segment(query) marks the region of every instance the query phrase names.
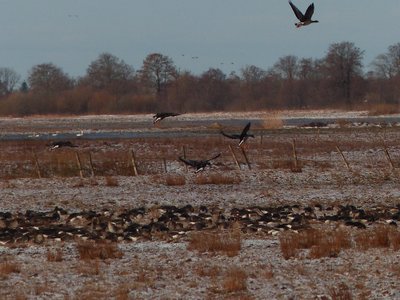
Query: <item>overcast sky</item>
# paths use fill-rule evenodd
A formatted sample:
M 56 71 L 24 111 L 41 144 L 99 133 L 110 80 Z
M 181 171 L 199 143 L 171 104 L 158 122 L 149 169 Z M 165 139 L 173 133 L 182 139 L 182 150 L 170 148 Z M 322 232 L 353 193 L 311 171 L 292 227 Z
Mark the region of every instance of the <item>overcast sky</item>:
M 71 76 L 83 76 L 89 64 L 105 51 L 122 59 L 136 70 L 141 67 L 143 59 L 150 53 L 157 52 L 170 56 L 178 68 L 198 74 L 211 67 L 219 68 L 227 74 L 251 64 L 268 70 L 280 57 L 288 54 L 300 57 L 322 58 L 331 43 L 346 41 L 354 42 L 356 46 L 365 51 L 364 65 L 368 66 L 376 55 L 386 52 L 388 46 L 400 42 L 399 28 L 400 0 L 315 0 L 315 12 L 313 18 L 320 22 L 298 29 L 294 25 L 296 20 L 287 0 L 101 0 L 0 0 L 0 38 L 0 67 L 10 67 L 26 78 L 28 69 L 37 64 L 51 62 L 60 67 Z M 304 12 L 311 1 L 292 0 Z

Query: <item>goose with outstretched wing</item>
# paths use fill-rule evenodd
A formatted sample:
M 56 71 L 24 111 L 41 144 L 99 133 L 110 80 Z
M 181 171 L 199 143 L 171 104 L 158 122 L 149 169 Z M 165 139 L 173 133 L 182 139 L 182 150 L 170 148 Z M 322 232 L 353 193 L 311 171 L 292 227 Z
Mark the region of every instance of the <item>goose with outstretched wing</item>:
M 295 24 L 297 28 L 308 25 L 312 23 L 317 23 L 320 21 L 315 20 L 311 20 L 312 16 L 314 12 L 314 3 L 310 4 L 305 13 L 304 15 L 290 0 L 289 0 L 289 4 L 291 7 L 295 15 L 300 22 L 296 23 Z
M 155 124 L 160 121 L 168 117 L 174 117 L 180 115 L 179 113 L 165 112 L 160 112 L 153 115 L 153 124 Z
M 207 160 L 194 160 L 188 159 L 181 157 L 178 159 L 187 165 L 196 168 L 196 173 L 204 170 L 206 166 L 210 166 L 211 168 L 211 164 L 210 161 L 215 159 L 219 157 L 222 154 L 220 153 Z
M 239 146 L 240 146 L 250 137 L 254 138 L 254 135 L 252 134 L 248 134 L 251 124 L 249 121 L 240 134 L 228 134 L 224 132 L 221 129 L 221 134 L 225 136 L 226 137 L 233 139 L 239 139 Z

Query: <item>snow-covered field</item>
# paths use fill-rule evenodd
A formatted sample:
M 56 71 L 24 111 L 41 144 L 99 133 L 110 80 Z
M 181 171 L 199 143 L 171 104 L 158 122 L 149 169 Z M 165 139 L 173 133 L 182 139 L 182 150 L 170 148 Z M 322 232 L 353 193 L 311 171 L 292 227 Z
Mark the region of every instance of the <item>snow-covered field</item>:
M 222 138 L 217 132 L 201 140 L 192 137 L 179 139 L 161 138 L 109 140 L 96 141 L 79 138 L 74 141 L 78 147 L 57 152 L 47 150 L 46 141 L 2 142 L 0 160 L 3 169 L 0 174 L 0 228 L 3 238 L 10 225 L 4 214 L 24 215 L 27 210 L 50 211 L 59 206 L 70 214 L 85 211 L 114 213 L 140 207 L 157 208 L 168 205 L 180 207 L 190 205 L 196 208 L 203 206 L 228 215 L 235 209 L 256 207 L 265 208 L 298 205 L 300 210 L 306 207 L 336 207 L 351 205 L 363 210 L 396 210 L 400 204 L 399 171 L 400 154 L 399 150 L 400 130 L 396 127 L 358 127 L 341 125 L 333 128 L 257 129 L 256 138 L 248 140 L 244 148 L 250 162 L 250 169 L 235 141 Z M 92 260 L 80 259 L 77 249 L 78 237 L 66 240 L 51 239 L 19 243 L 5 242 L 0 247 L 0 299 L 264 299 L 400 299 L 400 252 L 390 247 L 362 250 L 356 247 L 341 250 L 337 255 L 311 259 L 307 254 L 285 259 L 280 246 L 280 239 L 291 229 L 249 231 L 241 226 L 241 248 L 237 255 L 230 256 L 222 253 L 204 253 L 188 248 L 191 232 L 175 239 L 160 238 L 156 235 L 131 241 L 121 240 L 116 243 L 123 257 Z M 152 127 L 151 115 L 131 116 L 91 116 L 75 118 L 40 118 L 0 119 L 1 133 L 20 132 L 44 132 L 94 130 L 172 130 L 182 121 L 191 121 L 190 126 L 196 128 L 196 121 L 235 119 L 241 120 L 299 118 L 347 118 L 365 116 L 366 112 L 315 111 L 309 112 L 186 114 L 170 120 L 166 119 L 156 129 Z M 98 174 L 93 179 L 85 172 L 83 180 L 77 176 L 61 176 L 54 166 L 43 179 L 35 178 L 35 165 L 31 160 L 31 151 L 36 153 L 42 169 L 50 168 L 49 164 L 65 159 L 69 151 L 78 151 L 82 156 L 91 150 Z M 100 174 L 100 160 L 112 155 L 122 169 L 127 163 L 130 149 L 135 150 L 140 176 L 124 176 L 118 173 Z M 186 156 L 194 158 L 204 158 L 221 151 L 221 157 L 213 161 L 213 167 L 197 175 L 176 159 L 182 152 L 182 146 L 186 148 Z M 343 222 L 310 222 L 307 226 L 335 230 L 343 228 L 355 234 L 389 222 L 397 227 L 398 220 L 382 219 L 364 222 L 366 229 L 348 226 Z M 244 282 L 237 290 L 226 282 L 235 271 L 241 270 L 245 275 L 236 279 Z M 233 182 L 204 184 L 198 179 L 222 175 Z M 5 176 L 5 170 L 13 170 L 13 161 L 24 168 L 26 176 Z M 295 142 L 300 170 L 294 170 L 293 141 Z M 177 185 L 167 184 L 172 176 L 184 181 Z M 236 164 L 228 146 L 231 146 L 238 159 L 241 169 Z M 51 260 L 49 253 L 58 252 L 60 257 L 58 261 Z M 218 232 L 228 233 L 230 229 L 213 229 Z M 11 272 L 6 271 L 7 264 L 15 267 Z M 338 147 L 349 164 L 348 169 Z

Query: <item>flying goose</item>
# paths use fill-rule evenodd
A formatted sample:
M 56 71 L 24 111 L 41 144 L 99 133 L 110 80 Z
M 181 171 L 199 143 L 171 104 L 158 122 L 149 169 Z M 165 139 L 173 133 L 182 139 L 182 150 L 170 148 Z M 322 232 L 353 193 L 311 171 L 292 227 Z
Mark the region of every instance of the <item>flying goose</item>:
M 63 147 L 79 147 L 75 145 L 70 141 L 66 141 L 60 140 L 62 141 L 56 141 L 51 143 L 50 146 L 50 147 L 52 150 Z
M 194 160 L 186 159 L 182 157 L 179 157 L 179 161 L 180 160 L 185 163 L 185 164 L 193 167 L 196 168 L 196 173 L 200 171 L 203 171 L 208 164 L 211 168 L 211 164 L 210 161 L 215 159 L 219 157 L 222 154 L 220 153 L 211 158 L 206 160 Z
M 316 20 L 311 20 L 311 18 L 314 12 L 314 3 L 311 4 L 307 9 L 305 14 L 303 16 L 303 13 L 289 0 L 289 3 L 295 15 L 300 22 L 296 23 L 295 24 L 297 28 L 308 25 L 312 23 L 318 23 L 318 21 Z
M 254 138 L 254 136 L 255 135 L 246 133 L 249 131 L 251 124 L 251 122 L 249 122 L 244 128 L 241 133 L 242 134 L 227 134 L 221 130 L 221 134 L 229 138 L 234 139 L 239 139 L 239 146 L 240 146 L 250 137 Z
M 153 117 L 154 121 L 153 119 L 153 124 L 155 124 L 160 121 L 167 117 L 172 117 L 180 115 L 179 113 L 163 112 L 158 112 L 160 113 L 156 113 Z

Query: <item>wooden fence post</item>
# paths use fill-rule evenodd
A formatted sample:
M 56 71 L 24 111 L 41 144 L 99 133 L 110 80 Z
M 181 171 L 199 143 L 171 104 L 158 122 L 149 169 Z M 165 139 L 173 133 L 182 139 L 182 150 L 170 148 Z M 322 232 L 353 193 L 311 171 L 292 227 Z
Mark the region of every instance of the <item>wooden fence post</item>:
M 167 165 L 165 157 L 163 159 L 163 164 L 165 173 L 168 173 L 167 169 Z
M 80 178 L 83 179 L 83 173 L 81 161 L 79 155 L 79 154 L 76 150 L 75 154 L 78 167 L 79 168 Z
M 297 170 L 298 168 L 298 159 L 296 149 L 296 142 L 294 138 L 292 141 L 292 148 L 294 163 L 294 169 Z
M 244 147 L 240 147 L 243 155 L 248 166 L 249 170 L 251 170 L 251 166 L 246 153 L 244 149 Z
M 239 170 L 241 170 L 241 168 L 240 163 L 239 163 L 235 154 L 230 144 L 229 147 L 229 148 L 233 158 Z
M 42 178 L 41 174 L 40 167 L 37 157 L 34 151 L 32 151 L 32 154 L 34 159 L 36 171 L 38 178 L 40 179 Z
M 341 150 L 336 144 L 336 148 L 337 150 L 340 154 L 348 170 L 350 170 L 350 167 L 348 162 Z
M 89 160 L 91 172 L 91 176 L 94 177 L 95 177 L 95 174 L 93 164 L 91 152 L 89 150 Z
M 385 144 L 383 144 L 385 154 L 392 169 L 394 169 L 394 165 L 389 153 L 387 148 Z
M 135 156 L 133 150 L 130 151 L 131 156 L 131 160 L 134 173 L 135 176 L 138 176 L 138 172 L 137 169 Z
M 186 147 L 184 146 L 182 146 L 183 158 L 186 159 Z M 188 167 L 185 163 L 185 171 L 188 172 Z

